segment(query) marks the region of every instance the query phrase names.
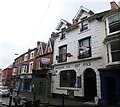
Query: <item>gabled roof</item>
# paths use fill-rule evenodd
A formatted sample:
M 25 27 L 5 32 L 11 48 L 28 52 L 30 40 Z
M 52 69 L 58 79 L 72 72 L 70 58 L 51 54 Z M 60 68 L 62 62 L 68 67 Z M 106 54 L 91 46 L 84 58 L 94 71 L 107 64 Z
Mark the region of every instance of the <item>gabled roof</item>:
M 46 43 L 44 42 L 40 42 L 40 44 L 38 48 L 37 56 L 42 55 L 44 54 L 46 46 Z
M 61 27 L 64 23 L 67 27 L 72 26 L 70 25 L 72 24 L 67 21 L 63 19 L 61 19 L 58 24 L 56 28 L 56 30 L 60 30 Z
M 83 12 L 87 12 L 89 15 L 93 15 L 95 13 L 90 10 L 82 6 L 81 6 L 74 18 L 74 19 L 78 21 L 81 16 Z
M 49 53 L 53 52 L 53 41 L 50 37 L 46 46 L 45 53 Z

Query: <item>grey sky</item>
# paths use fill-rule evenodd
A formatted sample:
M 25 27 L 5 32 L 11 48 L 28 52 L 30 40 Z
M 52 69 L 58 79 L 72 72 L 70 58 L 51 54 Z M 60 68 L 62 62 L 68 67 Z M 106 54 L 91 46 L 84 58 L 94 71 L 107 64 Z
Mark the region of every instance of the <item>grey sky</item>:
M 42 0 L 44 1 L 38 0 L 0 0 L 0 38 L 1 36 L 0 43 L 0 52 L 1 50 L 0 59 L 0 68 L 4 69 L 5 68 L 11 64 L 12 64 L 14 60 L 17 56 L 15 56 L 15 52 L 16 53 L 20 55 L 28 50 L 28 48 L 32 48 L 36 47 L 36 42 L 38 41 L 42 41 L 47 42 L 50 35 L 55 29 L 61 18 L 71 22 L 78 10 L 79 10 L 80 6 L 83 6 L 91 10 L 96 13 L 106 10 L 110 9 L 110 1 L 112 0 Z M 120 0 L 114 0 L 117 2 Z

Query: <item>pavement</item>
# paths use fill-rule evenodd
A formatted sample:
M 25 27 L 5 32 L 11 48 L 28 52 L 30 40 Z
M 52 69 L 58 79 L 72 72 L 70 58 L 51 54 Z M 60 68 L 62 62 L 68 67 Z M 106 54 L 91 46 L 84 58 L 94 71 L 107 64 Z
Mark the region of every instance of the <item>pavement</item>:
M 76 106 L 83 107 L 95 107 L 95 104 L 92 102 L 81 102 L 73 100 L 73 98 L 69 99 L 64 98 L 64 99 L 61 97 L 56 98 L 52 97 L 48 98 L 43 98 L 42 96 L 36 95 L 35 98 L 36 100 L 39 99 L 43 105 L 49 105 L 49 107 L 53 106 L 51 107 L 55 106 L 53 107 L 64 107 L 62 106 L 67 107 L 78 107 Z M 29 100 L 33 100 L 34 99 L 34 95 L 30 93 L 19 93 L 20 98 L 21 97 L 25 97 Z M 17 95 L 15 92 L 14 95 Z
M 93 103 L 95 102 L 83 102 L 77 101 L 71 98 L 70 99 L 66 98 L 63 99 L 62 97 L 54 98 L 55 97 L 47 98 L 48 99 L 44 98 L 40 97 L 42 96 L 36 95 L 35 99 L 38 100 L 42 101 L 41 102 L 41 107 L 98 107 Z M 34 95 L 31 93 L 21 93 L 20 91 L 19 96 L 21 97 L 25 97 L 29 100 L 33 100 L 34 99 Z M 0 107 L 6 107 L 3 105 L 9 105 L 9 99 L 10 99 L 9 97 L 5 103 L 4 101 L 2 105 L 4 106 L 1 106 L 0 104 Z M 16 91 L 15 93 L 14 91 L 13 96 L 17 95 Z M 11 105 L 15 105 L 12 101 Z

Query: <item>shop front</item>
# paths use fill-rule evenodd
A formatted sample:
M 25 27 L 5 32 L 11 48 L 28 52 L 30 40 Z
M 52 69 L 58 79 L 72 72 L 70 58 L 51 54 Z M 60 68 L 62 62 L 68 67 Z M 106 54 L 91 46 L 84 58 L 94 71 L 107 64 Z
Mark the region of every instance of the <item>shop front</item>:
M 94 60 L 90 61 L 78 62 L 63 64 L 59 65 L 59 64 L 54 66 L 53 74 L 52 79 L 52 87 L 53 85 L 52 91 L 53 95 L 62 95 L 64 93 L 67 97 L 74 98 L 78 98 L 78 97 L 84 100 L 89 101 L 94 101 L 94 99 L 96 96 L 100 97 L 100 82 L 99 73 L 97 69 L 98 67 L 99 69 L 101 65 L 101 61 L 99 60 Z
M 108 67 L 110 68 L 105 68 L 99 69 L 101 82 L 101 99 L 100 103 L 103 105 L 115 105 L 120 106 L 120 84 L 119 86 L 120 80 L 120 74 L 119 70 L 120 72 L 120 67 Z
M 21 75 L 20 78 L 19 83 L 20 81 L 19 88 L 20 91 L 32 92 L 32 85 L 33 87 L 32 79 L 32 75 L 30 73 L 29 75 L 23 74 L 25 75 Z

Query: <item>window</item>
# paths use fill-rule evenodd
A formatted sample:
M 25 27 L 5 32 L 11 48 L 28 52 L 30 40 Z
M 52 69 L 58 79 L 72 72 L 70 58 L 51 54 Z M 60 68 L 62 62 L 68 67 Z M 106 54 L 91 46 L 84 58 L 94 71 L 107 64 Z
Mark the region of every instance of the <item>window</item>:
M 107 49 L 108 63 L 117 62 L 115 61 L 120 61 L 120 38 L 119 40 L 111 41 L 109 44 L 108 42 Z
M 22 73 L 21 71 L 22 74 L 27 73 L 27 64 L 23 64 L 22 67 Z
M 34 58 L 34 51 L 30 53 L 30 59 Z
M 90 36 L 89 38 L 83 39 L 79 41 L 79 54 L 78 59 L 87 58 L 87 57 L 91 57 L 91 53 L 90 40 Z
M 65 46 L 59 47 L 59 62 L 66 62 L 67 60 L 67 45 L 63 45 Z
M 83 31 L 87 29 L 88 29 L 88 21 L 86 20 L 82 22 L 81 25 L 81 31 Z
M 32 73 L 33 67 L 33 62 L 30 62 L 29 65 L 29 73 Z
M 120 30 L 120 11 L 119 13 L 115 15 L 108 18 L 108 28 L 109 26 L 108 32 L 111 33 L 115 32 Z
M 61 35 L 61 36 L 60 40 L 64 39 L 66 34 L 66 32 L 62 32 Z
M 60 76 L 60 87 L 75 87 L 76 81 L 76 72 L 74 70 L 71 70 L 67 71 L 61 71 Z
M 28 57 L 27 53 L 24 57 L 24 61 L 27 61 Z

